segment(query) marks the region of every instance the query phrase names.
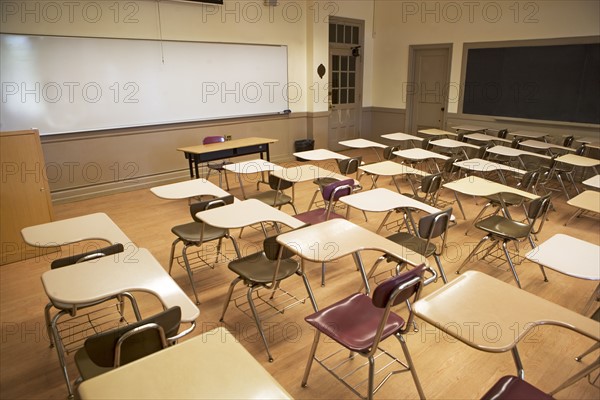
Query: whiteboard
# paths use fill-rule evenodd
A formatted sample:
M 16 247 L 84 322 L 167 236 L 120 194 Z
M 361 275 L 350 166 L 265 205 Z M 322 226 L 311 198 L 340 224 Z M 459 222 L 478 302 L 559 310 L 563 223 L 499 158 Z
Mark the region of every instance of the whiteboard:
M 168 41 L 20 35 L 0 34 L 0 77 L 2 81 L 2 101 L 0 107 L 0 130 L 7 131 L 36 128 L 44 135 L 216 119 L 282 113 L 288 112 L 287 46 Z

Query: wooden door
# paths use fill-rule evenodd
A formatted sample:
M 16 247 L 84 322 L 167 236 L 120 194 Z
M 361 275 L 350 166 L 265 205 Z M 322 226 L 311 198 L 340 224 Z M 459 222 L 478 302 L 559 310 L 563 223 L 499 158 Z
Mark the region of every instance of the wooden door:
M 52 221 L 53 215 L 52 206 L 47 178 L 45 172 L 45 164 L 40 142 L 39 133 L 35 130 L 28 131 L 0 132 L 0 159 L 2 167 L 0 190 L 0 214 L 1 226 L 0 249 L 0 265 L 6 264 L 46 253 L 25 244 L 21 235 L 21 230 L 25 227 Z
M 409 83 L 407 87 L 407 123 L 409 132 L 414 134 L 421 129 L 433 128 L 444 129 L 447 111 L 450 61 L 450 50 L 445 44 L 441 47 L 421 48 L 417 46 L 411 49 L 409 63 L 411 67 L 409 73 Z
M 329 27 L 329 106 L 330 110 L 329 119 L 328 146 L 331 150 L 348 149 L 338 144 L 341 141 L 360 137 L 360 128 L 362 108 L 362 60 L 361 56 L 362 30 L 362 22 L 345 19 L 331 19 Z

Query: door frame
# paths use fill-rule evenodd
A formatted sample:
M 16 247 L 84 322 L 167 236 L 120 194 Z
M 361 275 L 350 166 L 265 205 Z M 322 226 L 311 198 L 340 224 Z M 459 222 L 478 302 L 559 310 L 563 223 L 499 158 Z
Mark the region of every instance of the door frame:
M 363 90 L 364 72 L 364 46 L 365 24 L 365 20 L 334 16 L 330 16 L 328 22 L 328 30 L 331 23 L 349 24 L 358 26 L 359 30 L 359 41 L 358 45 L 360 54 L 357 58 L 357 70 L 355 84 L 357 91 L 356 95 L 355 108 L 357 115 L 357 120 L 356 124 L 357 130 L 357 137 L 362 137 Z M 328 38 L 328 75 L 331 70 L 331 64 L 330 66 L 332 49 L 351 49 L 357 45 L 353 44 L 331 43 Z M 332 144 L 338 144 L 333 142 L 332 134 L 330 124 L 330 117 L 332 112 L 331 93 L 329 86 L 328 88 L 328 127 L 327 138 L 328 148 L 332 149 Z
M 447 51 L 448 55 L 448 61 L 446 70 L 447 80 L 446 86 L 443 90 L 443 94 L 446 99 L 442 116 L 442 129 L 445 128 L 448 110 L 451 71 L 453 47 L 453 43 L 440 43 L 438 44 L 414 45 L 409 45 L 408 66 L 407 82 L 415 82 L 416 68 L 416 53 L 421 50 L 434 50 L 438 49 Z M 415 94 L 413 90 L 409 95 L 407 86 L 406 90 L 405 131 L 408 133 L 412 132 L 411 129 L 413 125 L 414 108 L 416 103 L 414 99 Z

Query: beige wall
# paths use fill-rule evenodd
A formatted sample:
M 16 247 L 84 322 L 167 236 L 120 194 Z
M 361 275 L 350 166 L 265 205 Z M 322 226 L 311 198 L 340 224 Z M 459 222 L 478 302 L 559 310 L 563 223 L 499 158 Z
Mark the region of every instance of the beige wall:
M 0 31 L 13 33 L 111 37 L 272 44 L 288 45 L 288 77 L 303 93 L 291 106 L 292 115 L 194 123 L 42 137 L 42 141 L 53 198 L 65 201 L 187 177 L 187 164 L 175 147 L 196 144 L 204 135 L 226 133 L 236 137 L 265 136 L 280 140 L 273 148 L 272 159 L 276 161 L 290 159 L 294 140 L 309 137 L 315 138 L 317 146 L 325 146 L 327 142 L 327 80 L 318 78 L 316 67 L 322 63 L 328 68 L 328 15 L 365 20 L 365 44 L 361 52 L 364 64 L 363 114 L 362 135 L 377 140 L 379 134 L 404 129 L 406 99 L 405 93 L 408 65 L 408 45 L 453 42 L 451 80 L 459 88 L 463 46 L 467 42 L 532 39 L 600 35 L 600 4 L 597 0 L 583 1 L 558 0 L 527 2 L 499 1 L 494 2 L 366 0 L 280 0 L 277 7 L 265 7 L 262 0 L 226 0 L 223 6 L 192 4 L 166 0 L 108 1 L 67 1 L 23 0 L 3 1 Z M 449 124 L 469 117 L 454 114 L 458 109 L 457 101 L 451 99 Z M 597 134 L 597 127 L 577 129 L 582 135 Z M 545 124 L 540 127 L 558 133 L 564 127 Z M 541 125 L 532 122 L 528 128 Z

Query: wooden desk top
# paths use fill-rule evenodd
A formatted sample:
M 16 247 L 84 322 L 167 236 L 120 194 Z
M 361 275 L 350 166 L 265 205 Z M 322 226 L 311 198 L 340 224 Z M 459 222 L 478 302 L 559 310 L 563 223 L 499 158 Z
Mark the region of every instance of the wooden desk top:
M 407 262 L 411 265 L 416 266 L 427 262 L 424 257 L 405 247 L 391 241 L 377 234 L 344 219 L 333 219 L 279 235 L 276 240 L 304 259 L 315 262 L 328 262 L 364 250 L 374 250 L 389 254 Z
M 408 140 L 421 141 L 424 139 L 423 138 L 416 136 L 400 132 L 395 133 L 385 134 L 381 135 L 381 137 L 391 140 L 398 141 L 406 141 Z
M 600 164 L 600 160 L 595 159 L 574 154 L 566 154 L 556 158 L 556 161 L 568 164 L 575 166 L 584 167 L 594 167 Z
M 428 129 L 418 130 L 418 134 L 419 133 L 432 136 L 445 136 L 456 137 L 457 135 L 456 133 L 438 129 L 434 128 L 430 128 L 432 129 Z
M 293 153 L 294 156 L 305 160 L 312 161 L 322 161 L 327 160 L 336 159 L 340 160 L 350 158 L 342 154 L 337 153 L 327 149 L 316 149 L 314 150 L 308 150 L 306 151 Z
M 485 274 L 475 271 L 468 271 L 412 305 L 416 315 L 449 335 L 474 348 L 489 352 L 505 352 L 511 350 L 537 325 L 557 325 L 574 331 L 597 341 L 600 341 L 600 324 L 596 321 Z
M 512 172 L 518 174 L 522 175 L 526 173 L 526 171 L 512 167 L 502 164 L 490 161 L 477 158 L 470 159 L 456 162 L 453 164 L 461 168 L 468 169 L 472 171 L 483 172 L 499 170 L 503 170 Z
M 401 158 L 412 160 L 423 160 L 435 158 L 443 160 L 446 160 L 450 157 L 436 153 L 432 151 L 419 148 L 413 148 L 411 149 L 401 150 L 393 152 L 393 154 Z
M 462 147 L 479 148 L 478 146 L 464 142 L 462 142 L 452 139 L 445 138 L 436 140 L 430 142 L 431 145 L 447 148 L 458 148 Z
M 585 185 L 593 188 L 600 189 L 600 175 L 596 175 L 582 182 Z
M 388 160 L 370 164 L 366 164 L 358 168 L 367 173 L 376 175 L 385 176 L 391 176 L 408 174 L 412 174 L 420 176 L 426 176 L 431 174 L 411 167 L 407 165 Z
M 545 159 L 550 159 L 551 157 L 544 155 L 520 149 L 516 149 L 511 147 L 505 146 L 494 146 L 486 150 L 488 153 L 506 156 L 509 157 L 518 157 L 521 155 L 530 155 Z
M 229 195 L 229 193 L 222 189 L 220 187 L 205 179 L 194 179 L 190 180 L 154 187 L 149 190 L 159 198 L 168 199 L 183 199 L 206 195 L 208 196 L 221 197 Z
M 276 222 L 281 223 L 292 228 L 297 228 L 304 225 L 303 222 L 286 213 L 255 199 L 243 200 L 232 204 L 200 212 L 196 214 L 197 217 L 210 225 L 222 228 L 231 229 L 240 228 L 256 224 L 262 222 Z
M 475 132 L 483 132 L 490 128 L 473 125 L 458 125 L 460 126 L 455 126 L 451 128 L 458 131 Z
M 59 245 L 64 245 L 89 240 L 102 240 L 111 244 L 120 243 L 124 245 L 132 242 L 110 218 L 104 213 L 95 213 L 82 216 L 47 223 L 29 227 L 23 228 L 21 233 L 25 242 L 31 246 L 40 247 L 53 247 Z
M 203 144 L 178 148 L 176 149 L 185 153 L 198 154 L 208 153 L 218 151 L 257 145 L 274 143 L 278 141 L 277 139 L 254 137 L 247 138 L 236 139 L 228 141 L 203 145 Z
M 600 192 L 591 190 L 587 190 L 582 192 L 576 196 L 567 201 L 567 204 L 578 208 L 597 213 L 600 213 Z
M 519 137 L 537 139 L 545 138 L 549 134 L 545 133 L 532 131 L 522 130 L 518 130 L 520 131 L 509 132 L 509 135 L 511 135 L 515 137 Z
M 385 188 L 377 188 L 370 190 L 356 193 L 341 197 L 339 201 L 358 209 L 371 212 L 384 212 L 396 209 L 408 208 L 420 210 L 429 213 L 439 212 L 440 210 L 425 203 L 403 195 Z
M 226 164 L 223 168 L 231 172 L 239 174 L 246 174 L 262 172 L 271 171 L 284 168 L 278 165 L 262 159 L 255 159 L 236 163 Z
M 81 383 L 79 390 L 82 399 L 242 399 L 289 399 L 293 398 L 279 384 L 234 337 L 232 333 L 220 327 L 130 363 Z
M 177 305 L 182 308 L 182 321 L 191 322 L 197 319 L 200 312 L 196 306 L 169 275 L 147 249 L 135 248 L 121 253 L 44 272 L 41 278 L 44 290 L 53 303 L 69 306 L 88 303 L 128 291 L 139 291 L 151 293 L 157 297 L 162 303 L 167 308 Z
M 525 256 L 529 260 L 566 275 L 582 279 L 591 280 L 600 280 L 600 246 L 582 240 L 565 234 L 555 234 L 554 236 L 540 244 L 535 248 L 528 252 Z
M 276 170 L 271 173 L 273 175 L 291 182 L 301 182 L 314 180 L 318 178 L 322 178 L 326 177 L 333 178 L 340 180 L 350 179 L 345 176 L 322 168 L 311 164 L 300 165 Z
M 468 176 L 455 181 L 443 184 L 444 187 L 467 195 L 483 197 L 505 192 L 513 193 L 529 199 L 536 199 L 538 196 L 528 192 L 482 178 L 475 176 Z
M 339 144 L 345 146 L 352 148 L 356 148 L 360 149 L 365 148 L 386 148 L 387 146 L 386 145 L 369 140 L 368 140 L 360 138 L 356 139 L 353 139 L 344 141 L 340 141 Z
M 519 143 L 519 146 L 521 146 L 539 149 L 547 150 L 552 148 L 557 149 L 574 152 L 575 149 L 556 144 L 535 140 L 529 139 Z
M 510 140 L 497 137 L 480 133 L 473 133 L 469 134 L 465 134 L 464 138 L 471 139 L 479 141 L 485 141 L 490 142 L 488 141 L 501 142 L 508 143 L 512 142 Z

